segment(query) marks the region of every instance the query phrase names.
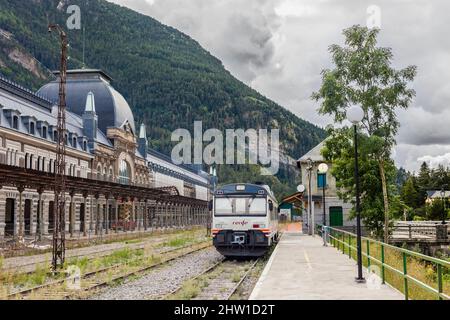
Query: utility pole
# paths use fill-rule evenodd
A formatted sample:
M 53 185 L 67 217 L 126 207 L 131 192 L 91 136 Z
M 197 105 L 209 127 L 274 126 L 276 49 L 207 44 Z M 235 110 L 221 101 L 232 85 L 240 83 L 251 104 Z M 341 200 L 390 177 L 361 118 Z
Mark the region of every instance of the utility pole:
M 60 68 L 59 98 L 58 109 L 57 126 L 56 165 L 54 185 L 55 200 L 54 201 L 54 213 L 55 217 L 54 222 L 52 267 L 55 272 L 58 267 L 64 265 L 65 255 L 65 188 L 65 155 L 66 133 L 66 83 L 67 61 L 67 51 L 68 47 L 67 36 L 63 29 L 58 24 L 51 24 L 47 27 L 49 32 L 55 31 L 59 33 L 61 47 Z
M 311 158 L 307 158 L 307 166 L 306 168 L 308 172 L 308 235 L 314 235 L 314 220 L 312 204 L 312 193 L 311 195 L 312 189 L 311 183 L 312 176 L 313 162 Z

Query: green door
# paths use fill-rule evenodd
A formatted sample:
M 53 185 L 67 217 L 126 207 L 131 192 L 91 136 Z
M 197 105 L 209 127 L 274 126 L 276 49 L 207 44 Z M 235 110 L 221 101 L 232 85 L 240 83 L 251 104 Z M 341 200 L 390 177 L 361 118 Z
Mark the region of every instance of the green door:
M 329 211 L 330 221 L 330 226 L 343 226 L 343 211 L 342 207 L 330 207 Z

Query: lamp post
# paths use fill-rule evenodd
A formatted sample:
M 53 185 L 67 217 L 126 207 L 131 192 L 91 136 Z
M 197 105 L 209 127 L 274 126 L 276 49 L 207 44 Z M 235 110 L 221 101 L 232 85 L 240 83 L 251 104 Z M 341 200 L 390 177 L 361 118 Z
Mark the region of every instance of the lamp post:
M 308 172 L 308 232 L 309 236 L 314 234 L 314 224 L 312 210 L 312 203 L 311 186 L 312 170 L 313 166 L 313 162 L 311 158 L 307 158 L 307 166 L 306 168 Z
M 210 166 L 209 171 L 209 177 L 208 182 L 212 184 L 212 192 L 214 198 L 214 196 L 216 187 L 216 183 L 217 173 L 216 168 L 212 166 Z M 208 210 L 208 217 L 206 220 L 207 226 L 206 231 L 207 229 L 207 236 L 209 236 L 211 232 L 212 212 L 213 211 Z M 208 191 L 208 194 L 210 194 L 210 191 Z
M 442 224 L 445 225 L 446 223 L 446 202 L 445 204 L 446 196 L 445 198 L 446 194 L 445 187 L 443 186 L 440 193 L 441 195 L 441 199 L 443 207 L 442 216 Z
M 362 108 L 358 106 L 351 106 L 347 111 L 346 115 L 348 120 L 353 124 L 354 132 L 354 146 L 355 166 L 354 173 L 355 181 L 356 205 L 357 233 L 357 256 L 358 274 L 355 282 L 361 283 L 365 282 L 362 272 L 362 259 L 361 236 L 361 224 L 360 201 L 360 191 L 359 178 L 358 155 L 358 148 L 357 125 L 360 121 L 361 122 L 364 117 L 364 112 Z
M 326 180 L 326 176 L 328 169 L 328 165 L 325 163 L 323 163 L 319 165 L 318 170 L 321 177 L 321 180 L 317 180 L 321 182 L 322 191 L 323 191 L 322 197 L 323 209 L 323 226 L 326 226 L 326 217 L 325 198 Z
M 322 187 L 323 194 L 322 195 L 323 216 L 322 227 L 322 231 L 323 245 L 327 247 L 327 239 L 326 218 L 326 202 L 325 195 L 326 185 L 327 183 L 326 176 L 328 169 L 328 165 L 325 163 L 321 163 L 318 167 L 318 187 Z

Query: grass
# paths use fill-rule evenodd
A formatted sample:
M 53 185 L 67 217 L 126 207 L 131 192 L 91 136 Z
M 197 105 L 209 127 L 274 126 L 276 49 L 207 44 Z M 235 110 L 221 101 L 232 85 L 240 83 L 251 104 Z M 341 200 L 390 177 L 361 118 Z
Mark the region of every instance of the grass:
M 118 233 L 120 234 L 111 233 L 107 236 L 90 239 L 77 240 L 73 241 L 69 239 L 66 244 L 66 249 L 84 248 L 95 245 L 116 243 L 123 242 L 130 244 L 134 243 L 138 243 L 151 238 L 168 235 L 179 234 L 181 230 L 173 229 L 166 230 L 164 229 L 159 229 L 157 230 L 150 230 L 132 233 Z M 51 252 L 51 248 L 43 250 L 29 248 L 23 251 L 15 251 L 7 252 L 4 254 L 7 258 L 21 256 L 29 256 L 38 255 Z M 181 232 L 195 234 L 204 233 L 204 227 L 192 226 Z
M 65 270 L 70 266 L 77 266 L 80 270 L 81 274 L 98 270 L 107 267 L 120 264 L 120 268 L 116 271 L 126 273 L 140 267 L 145 266 L 153 265 L 161 262 L 162 258 L 160 254 L 153 251 L 158 245 L 148 245 L 141 249 L 136 249 L 126 248 L 115 251 L 108 255 L 92 259 L 85 257 L 79 257 L 66 260 L 61 272 L 55 275 L 49 274 L 49 268 L 44 266 L 50 266 L 48 261 L 40 265 L 36 265 L 36 269 L 33 273 L 9 272 L 0 273 L 0 297 L 6 295 L 13 290 L 28 288 L 44 284 L 49 281 L 64 279 L 66 276 Z M 196 244 L 205 241 L 204 230 L 193 229 L 174 232 L 166 235 L 167 238 L 166 243 L 171 244 L 171 248 L 191 244 Z M 0 255 L 0 268 L 4 262 L 4 258 Z M 112 279 L 112 274 L 108 274 L 106 281 Z M 131 243 L 141 242 L 141 239 L 135 239 Z
M 240 281 L 241 279 L 241 273 L 237 272 L 234 272 L 231 277 L 231 280 L 236 283 Z
M 186 246 L 188 245 L 197 243 L 206 240 L 206 236 L 200 236 L 202 235 L 197 232 L 187 231 L 185 231 L 173 237 L 171 237 L 166 241 L 161 244 L 160 247 L 169 247 L 174 248 Z
M 437 268 L 435 264 L 417 257 L 408 256 L 406 259 L 406 266 L 407 274 L 436 290 L 438 289 L 437 276 Z M 381 261 L 382 249 L 379 243 L 370 242 L 368 246 L 367 240 L 362 240 L 363 264 L 365 267 L 372 266 L 377 266 L 377 270 L 382 270 L 381 264 L 369 258 L 371 257 Z M 415 300 L 434 300 L 438 298 L 437 295 L 427 290 L 410 280 L 407 282 L 408 290 L 408 298 Z M 385 263 L 403 273 L 403 254 L 399 251 L 388 247 L 384 248 Z M 385 281 L 392 286 L 404 294 L 405 292 L 405 282 L 403 276 L 385 266 Z M 356 260 L 356 238 L 350 237 L 350 245 L 355 248 L 349 248 L 341 243 L 334 245 L 343 253 Z M 450 269 L 443 267 L 443 293 L 450 296 Z M 349 241 L 347 234 L 344 240 L 348 245 Z M 370 257 L 365 256 L 369 250 Z
M 180 300 L 190 300 L 196 297 L 197 297 L 201 290 L 201 289 L 198 282 L 194 280 L 189 280 L 183 285 L 183 289 L 180 292 L 175 299 Z

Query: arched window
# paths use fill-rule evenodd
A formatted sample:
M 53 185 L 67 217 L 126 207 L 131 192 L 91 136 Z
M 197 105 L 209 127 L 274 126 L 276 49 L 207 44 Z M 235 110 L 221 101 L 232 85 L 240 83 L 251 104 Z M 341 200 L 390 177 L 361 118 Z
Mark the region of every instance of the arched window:
M 101 165 L 98 165 L 97 170 L 97 179 L 100 180 L 101 180 L 102 176 L 102 172 Z
M 131 171 L 131 167 L 130 166 L 126 160 L 122 160 L 120 161 L 119 172 L 119 183 L 124 184 L 130 184 Z

